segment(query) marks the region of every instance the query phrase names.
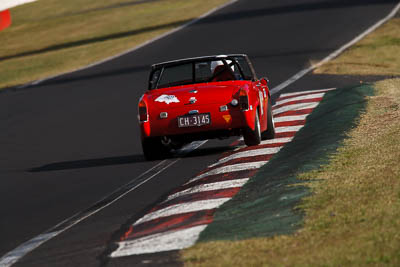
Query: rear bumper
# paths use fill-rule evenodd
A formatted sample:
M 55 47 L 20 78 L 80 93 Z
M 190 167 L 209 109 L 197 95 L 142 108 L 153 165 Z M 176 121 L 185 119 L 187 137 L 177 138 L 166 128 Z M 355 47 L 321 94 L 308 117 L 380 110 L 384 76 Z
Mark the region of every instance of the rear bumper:
M 217 130 L 201 132 L 198 132 L 187 134 L 169 135 L 165 137 L 170 138 L 172 142 L 181 143 L 186 143 L 198 140 L 203 140 L 221 138 L 219 139 L 227 138 L 231 136 L 238 136 L 242 135 L 242 128 L 234 128 L 236 129 L 222 130 Z
M 214 105 L 212 106 L 209 105 L 205 106 L 199 106 L 194 108 L 200 113 L 210 113 L 211 117 L 211 124 L 198 127 L 178 127 L 178 117 L 188 114 L 188 108 L 183 109 L 169 110 L 167 118 L 160 118 L 160 112 L 150 112 L 149 120 L 145 122 L 141 122 L 140 126 L 143 138 L 169 136 L 178 136 L 187 135 L 203 137 L 204 136 L 227 136 L 232 135 L 230 132 L 234 132 L 233 136 L 237 134 L 237 129 L 241 129 L 251 125 L 248 120 L 249 111 L 242 111 L 237 107 L 230 107 L 225 111 L 220 111 L 220 105 Z

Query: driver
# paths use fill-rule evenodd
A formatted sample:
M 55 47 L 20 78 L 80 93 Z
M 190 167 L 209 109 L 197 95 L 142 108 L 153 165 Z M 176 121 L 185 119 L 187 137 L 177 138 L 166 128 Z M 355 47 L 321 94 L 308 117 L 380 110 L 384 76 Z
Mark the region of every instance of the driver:
M 211 72 L 212 72 L 214 79 L 213 77 L 212 82 L 224 81 L 235 80 L 235 78 L 233 74 L 234 69 L 234 65 L 229 68 L 229 66 L 224 64 L 225 63 L 221 60 L 217 60 L 219 61 L 212 61 L 211 64 Z

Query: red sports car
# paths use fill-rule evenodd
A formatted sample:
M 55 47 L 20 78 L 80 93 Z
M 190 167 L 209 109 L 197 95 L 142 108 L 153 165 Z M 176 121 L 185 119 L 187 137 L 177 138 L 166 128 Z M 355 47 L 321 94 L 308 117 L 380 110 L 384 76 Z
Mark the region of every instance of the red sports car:
M 144 155 L 147 160 L 165 158 L 172 149 L 178 149 L 183 145 L 192 141 L 216 138 L 223 138 L 242 135 L 247 146 L 258 145 L 262 139 L 273 139 L 275 134 L 274 123 L 272 113 L 269 89 L 265 78 L 257 79 L 255 72 L 248 57 L 242 53 L 229 55 L 211 56 L 183 59 L 156 64 L 151 67 L 148 91 L 140 98 L 138 106 L 138 116 L 141 133 L 141 138 Z

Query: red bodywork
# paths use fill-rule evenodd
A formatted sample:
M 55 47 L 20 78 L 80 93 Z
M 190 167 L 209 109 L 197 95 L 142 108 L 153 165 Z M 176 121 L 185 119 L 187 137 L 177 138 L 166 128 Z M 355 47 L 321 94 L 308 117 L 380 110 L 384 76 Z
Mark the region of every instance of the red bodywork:
M 138 114 L 143 152 L 146 160 L 159 159 L 169 155 L 172 149 L 177 149 L 191 141 L 243 135 L 245 145 L 250 146 L 258 145 L 262 140 L 274 138 L 275 132 L 269 91 L 266 78 L 258 79 L 248 57 L 243 54 L 228 55 L 198 57 L 165 62 L 153 65 L 149 76 L 149 90 L 140 98 L 138 106 Z
M 255 124 L 255 112 L 259 112 L 260 126 L 262 132 L 267 130 L 267 113 L 269 94 L 269 90 L 265 80 L 249 81 L 233 80 L 235 81 L 225 81 L 193 84 L 150 90 L 145 93 L 140 100 L 145 102 L 148 114 L 147 121 L 140 122 L 140 126 L 142 139 L 152 137 L 174 136 L 179 139 L 179 135 L 184 135 L 186 139 L 191 134 L 196 134 L 197 139 L 201 139 L 201 133 L 206 133 L 216 131 L 216 137 L 221 129 L 231 131 L 231 135 L 236 135 L 242 129 L 247 127 L 254 130 Z M 177 120 L 178 116 L 186 115 L 195 109 L 199 113 L 211 113 L 211 124 L 200 126 L 179 128 Z M 249 106 L 248 110 L 242 110 L 239 105 L 233 106 L 231 103 L 233 99 L 239 100 L 239 92 L 241 89 L 246 91 L 248 96 Z M 167 95 L 174 96 L 180 101 L 168 103 L 155 101 L 160 95 Z M 160 118 L 161 112 L 167 112 L 167 118 Z M 227 111 L 221 111 L 222 106 L 227 106 Z M 192 97 L 196 99 L 195 103 L 189 102 Z M 224 132 L 229 135 L 229 132 Z

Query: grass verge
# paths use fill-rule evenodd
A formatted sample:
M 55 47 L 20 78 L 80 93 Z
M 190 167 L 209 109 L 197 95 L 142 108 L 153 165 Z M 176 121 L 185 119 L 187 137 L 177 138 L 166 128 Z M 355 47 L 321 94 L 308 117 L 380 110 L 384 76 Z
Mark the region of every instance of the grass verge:
M 329 164 L 315 170 L 297 175 L 297 178 L 303 180 L 313 193 L 304 198 L 300 207 L 306 213 L 303 227 L 292 235 L 282 235 L 266 238 L 251 238 L 246 240 L 201 242 L 193 247 L 183 251 L 182 256 L 187 266 L 243 266 L 318 265 L 335 266 L 352 265 L 363 266 L 367 265 L 378 266 L 384 265 L 399 266 L 400 261 L 400 184 L 400 79 L 382 81 L 376 84 L 376 96 L 369 97 L 368 106 L 357 127 L 350 131 L 342 146 L 331 156 Z
M 73 70 L 122 52 L 173 29 L 205 13 L 212 8 L 227 2 L 227 0 L 150 0 L 146 1 L 132 0 L 41 0 L 36 2 L 11 9 L 13 23 L 10 28 L 0 32 L 0 88 L 9 87 L 24 84 L 31 81 Z
M 297 178 L 298 173 L 319 169 L 320 165 L 329 163 L 328 155 L 336 150 L 346 136 L 345 133 L 354 127 L 366 105 L 365 96 L 373 94 L 373 88 L 367 85 L 363 85 L 355 88 L 343 88 L 328 92 L 324 99 L 307 119 L 307 124 L 296 135 L 295 140 L 288 144 L 262 168 L 258 172 L 240 191 L 233 199 L 219 208 L 214 217 L 213 223 L 206 228 L 200 236 L 199 241 L 224 240 L 239 240 L 257 237 L 292 233 L 301 227 L 303 215 L 299 209 L 294 209 L 305 196 L 309 195 L 310 191 L 307 186 L 301 185 L 302 181 Z
M 351 75 L 365 75 L 400 76 L 400 18 L 396 17 L 389 21 L 381 27 L 376 30 L 352 47 L 346 51 L 339 57 L 322 66 L 314 71 L 315 74 Z
M 246 238 L 237 241 L 233 235 L 226 241 L 218 241 L 200 242 L 193 247 L 182 251 L 182 258 L 187 266 L 342 266 L 350 265 L 359 266 L 400 266 L 400 174 L 400 79 L 389 79 L 374 84 L 375 96 L 368 96 L 366 108 L 356 124 L 345 132 L 347 137 L 334 153 L 330 154 L 328 163 L 311 170 L 296 169 L 293 174 L 297 180 L 302 180 L 303 184 L 295 184 L 287 188 L 307 186 L 311 192 L 297 207 L 305 213 L 303 227 L 293 234 L 283 234 L 270 237 Z M 399 75 L 399 60 L 400 45 L 397 41 L 399 30 L 399 20 L 395 18 L 339 57 L 315 72 L 328 74 L 385 75 Z M 358 88 L 347 88 L 352 91 Z

